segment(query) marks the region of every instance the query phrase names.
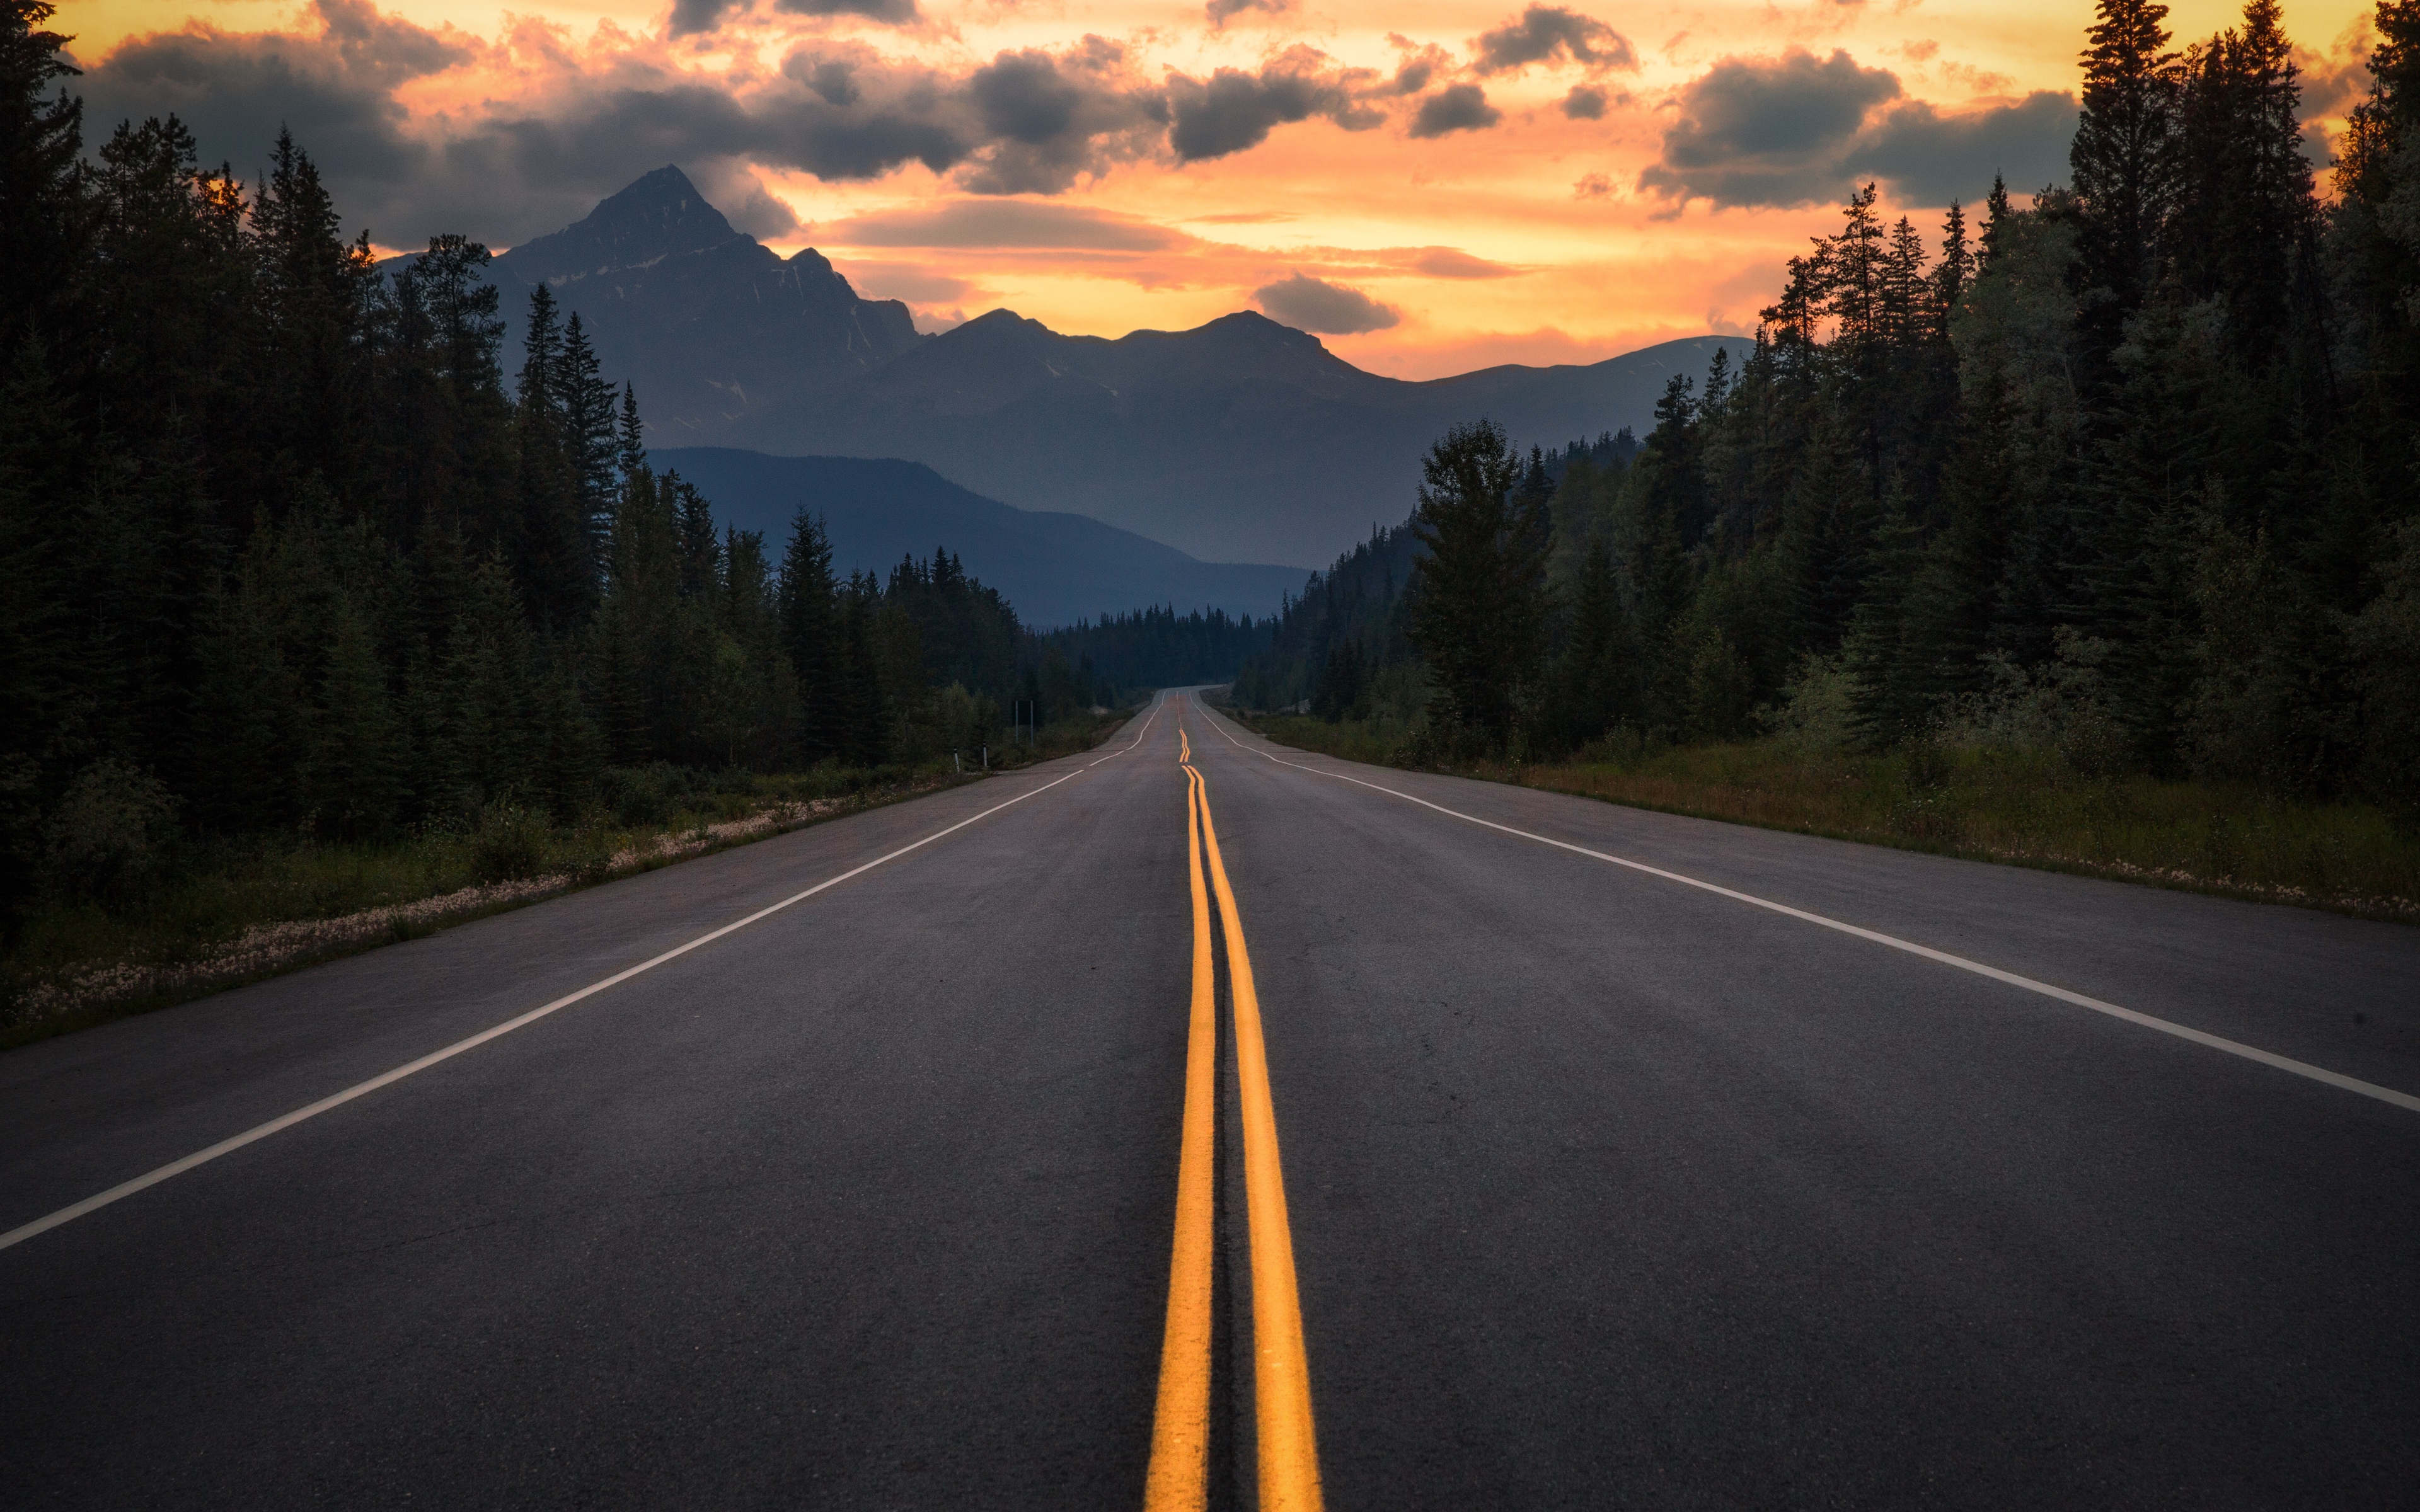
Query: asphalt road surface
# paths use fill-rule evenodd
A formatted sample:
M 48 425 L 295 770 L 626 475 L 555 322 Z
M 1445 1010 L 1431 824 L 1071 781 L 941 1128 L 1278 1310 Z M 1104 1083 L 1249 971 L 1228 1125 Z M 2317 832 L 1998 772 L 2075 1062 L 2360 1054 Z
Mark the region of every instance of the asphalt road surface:
M 12 1507 L 1140 1507 L 1181 1273 L 1171 1266 L 1188 1081 L 1212 1096 L 1206 1457 L 1196 1493 L 1217 1507 L 1260 1499 L 1275 1305 L 1264 1244 L 1281 1221 L 1292 1253 L 1318 1479 L 1330 1508 L 1666 1506 L 2390 1507 L 2420 1497 L 2420 931 L 1784 835 L 1283 752 L 1171 694 L 1099 751 L 629 879 L 180 1008 L 0 1055 L 0 1504 Z M 46 1217 L 640 966 L 612 986 L 38 1232 Z M 1257 989 L 1283 1218 L 1246 1180 L 1254 1045 L 1233 1009 L 1240 965 Z M 1191 1074 L 1197 959 L 1214 959 L 1215 1075 Z M 1190 856 L 1215 837 L 1241 931 L 1226 921 Z M 1212 827 L 1193 827 L 1181 743 L 1206 789 Z

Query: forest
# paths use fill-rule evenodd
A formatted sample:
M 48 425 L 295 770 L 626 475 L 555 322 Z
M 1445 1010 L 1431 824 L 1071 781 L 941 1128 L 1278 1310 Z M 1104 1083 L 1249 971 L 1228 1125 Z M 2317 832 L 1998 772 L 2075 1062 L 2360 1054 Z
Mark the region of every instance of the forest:
M 2051 750 L 2069 770 L 2149 774 L 2420 811 L 2420 3 L 2381 0 L 2371 73 L 2324 190 L 2304 150 L 2297 69 L 2273 0 L 2251 0 L 2238 26 L 2178 48 L 2149 0 L 2102 0 L 2088 36 L 2071 180 L 2019 199 L 1997 182 L 1972 224 L 1955 203 L 1934 232 L 1881 213 L 1872 185 L 1848 200 L 1839 229 L 1791 261 L 1745 362 L 1670 380 L 1650 433 L 1521 455 L 1500 424 L 1475 419 L 1430 449 L 1417 512 L 1316 576 L 1235 684 L 1239 702 L 1393 728 L 1399 755 L 1531 761 L 1773 735 L 1799 748 L 1884 751 L 1936 744 Z
M 139 869 L 175 843 L 248 837 L 346 842 L 474 825 L 504 805 L 570 822 L 673 769 L 782 772 L 830 764 L 868 774 L 1002 749 L 1018 725 L 1050 727 L 1173 676 L 1225 674 L 1268 627 L 1219 615 L 1153 610 L 1037 635 L 943 548 L 876 575 L 836 573 L 820 521 L 801 516 L 784 541 L 716 527 L 710 500 L 647 459 L 639 393 L 602 371 L 581 315 L 535 291 L 522 350 L 508 353 L 485 247 L 458 234 L 381 266 L 365 230 L 351 238 L 304 147 L 282 135 L 257 185 L 199 162 L 193 135 L 173 116 L 116 124 L 94 151 L 43 0 L 0 0 L 0 919 L 15 921 L 44 891 L 124 901 Z

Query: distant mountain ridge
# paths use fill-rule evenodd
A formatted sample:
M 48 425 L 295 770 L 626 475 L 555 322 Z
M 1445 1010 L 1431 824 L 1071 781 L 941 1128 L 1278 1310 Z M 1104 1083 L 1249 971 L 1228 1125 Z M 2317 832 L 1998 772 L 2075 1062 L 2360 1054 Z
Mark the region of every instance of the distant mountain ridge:
M 1644 432 L 1668 380 L 1678 371 L 1701 378 L 1716 349 L 1730 347 L 1735 362 L 1750 345 L 1734 337 L 1687 338 L 1589 366 L 1498 367 L 1422 383 L 1374 376 L 1338 358 L 1314 337 L 1246 311 L 1184 332 L 1139 332 L 1115 339 L 1068 335 L 998 310 L 905 351 L 848 385 L 752 411 L 728 426 L 731 442 L 769 451 L 841 451 L 917 458 L 974 489 L 1017 504 L 1079 512 L 1208 559 L 1324 561 L 1414 509 L 1422 452 L 1450 425 L 1488 415 L 1521 441 L 1551 445 L 1631 425 Z
M 1284 592 L 1301 590 L 1307 570 L 1295 566 L 1201 563 L 1171 548 L 1078 515 L 1018 510 L 963 489 L 922 464 L 901 460 L 831 456 L 785 457 L 727 448 L 665 448 L 651 451 L 651 461 L 694 483 L 712 501 L 719 523 L 762 532 L 776 560 L 799 510 L 824 517 L 838 572 L 862 568 L 882 575 L 909 554 L 923 561 L 943 547 L 960 558 L 970 572 L 1004 594 L 1028 626 L 1047 628 L 1153 606 L 1218 608 L 1235 615 L 1273 615 Z
M 574 225 L 499 255 L 491 268 L 516 332 L 531 288 L 543 282 L 590 328 L 608 374 L 635 382 L 653 444 L 740 446 L 769 454 L 898 457 L 926 464 L 975 492 L 1023 509 L 1080 514 L 1208 561 L 1322 563 L 1414 507 L 1422 451 L 1451 424 L 1488 415 L 1522 443 L 1550 444 L 1652 423 L 1652 405 L 1676 371 L 1700 378 L 1717 348 L 1745 355 L 1744 338 L 1694 336 L 1590 365 L 1501 366 L 1421 383 L 1386 378 L 1352 366 L 1311 335 L 1246 311 L 1187 332 L 1137 332 L 1116 339 L 1066 335 L 1001 309 L 939 335 L 918 335 L 904 304 L 862 298 L 813 249 L 784 259 L 730 225 L 675 166 L 644 175 Z

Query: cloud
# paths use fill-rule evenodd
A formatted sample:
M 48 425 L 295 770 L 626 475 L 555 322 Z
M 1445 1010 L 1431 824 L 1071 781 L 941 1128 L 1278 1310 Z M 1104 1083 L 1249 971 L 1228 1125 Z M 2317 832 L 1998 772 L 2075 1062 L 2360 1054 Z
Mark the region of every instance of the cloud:
M 776 11 L 812 17 L 853 16 L 884 24 L 911 27 L 923 22 L 914 0 L 773 0 Z M 676 38 L 713 32 L 721 27 L 725 16 L 735 10 L 746 10 L 752 0 L 675 0 L 670 19 L 670 33 Z
M 1229 20 L 1249 11 L 1259 10 L 1273 16 L 1294 9 L 1295 0 L 1209 0 L 1205 7 L 1205 16 L 1214 30 L 1222 30 Z
M 264 159 L 281 126 L 287 125 L 324 166 L 341 162 L 345 177 L 384 183 L 407 178 L 425 164 L 426 149 L 405 133 L 406 113 L 392 95 L 401 85 L 475 59 L 479 44 L 379 15 L 365 0 L 320 0 L 315 8 L 321 31 L 312 39 L 225 33 L 202 24 L 124 43 L 99 64 L 87 64 L 81 82 L 88 133 L 101 137 L 119 121 L 177 113 L 198 136 L 205 160 L 227 159 L 242 169 Z
M 1945 116 L 1925 101 L 1906 100 L 1883 111 L 1861 133 L 1840 164 L 1851 177 L 1869 176 L 1892 182 L 1898 201 L 1940 206 L 1954 198 L 1971 202 L 1981 197 L 1994 171 L 2023 193 L 2064 177 L 2077 117 L 2076 100 L 2065 92 L 2037 91 L 2017 103 Z
M 1502 114 L 1487 102 L 1482 89 L 1477 85 L 1462 84 L 1450 86 L 1422 100 L 1408 132 L 1414 138 L 1437 138 L 1457 131 L 1477 130 L 1496 125 Z
M 1609 198 L 1613 193 L 1613 187 L 1607 176 L 1602 173 L 1590 173 L 1575 182 L 1573 189 L 1574 198 L 1580 201 Z
M 1354 289 L 1298 273 L 1258 288 L 1251 297 L 1272 318 L 1303 331 L 1323 334 L 1356 334 L 1390 328 L 1400 323 L 1400 313 Z
M 936 272 L 915 264 L 851 260 L 835 265 L 861 296 L 876 299 L 895 299 L 919 304 L 963 301 L 980 291 L 968 280 Z
M 1841 159 L 1873 106 L 1900 96 L 1900 81 L 1886 69 L 1862 68 L 1842 49 L 1823 59 L 1793 48 L 1777 59 L 1725 57 L 1680 92 L 1679 117 L 1664 133 L 1661 158 L 1639 175 L 1639 188 L 1679 203 L 1701 197 L 1722 206 L 1798 206 L 1834 198 L 1841 178 Z
M 725 13 L 737 7 L 744 7 L 748 0 L 675 0 L 670 18 L 670 32 L 675 38 L 714 31 L 719 27 Z
M 2039 91 L 2019 101 L 1947 114 L 1927 101 L 1903 98 L 1898 78 L 1885 69 L 1862 68 L 1843 50 L 1823 60 L 1796 49 L 1776 59 L 1724 58 L 1680 93 L 1680 117 L 1665 132 L 1661 158 L 1639 175 L 1638 187 L 1676 205 L 1700 197 L 1719 207 L 1793 207 L 1841 199 L 1857 182 L 1885 180 L 1900 203 L 1932 205 L 1979 198 L 1996 170 L 2015 185 L 2033 187 L 2062 175 L 2075 119 L 2075 100 L 2064 92 Z
M 1315 50 L 1300 46 L 1289 49 L 1256 73 L 1219 67 L 1207 82 L 1172 72 L 1167 79 L 1166 99 L 1170 121 L 1169 143 L 1180 162 L 1208 161 L 1257 147 L 1276 126 L 1324 116 L 1345 130 L 1362 130 L 1379 124 L 1382 116 L 1355 100 L 1355 87 L 1369 70 L 1337 70 Z
M 96 124 L 177 111 L 195 131 L 203 156 L 255 172 L 284 124 L 319 164 L 351 225 L 365 223 L 389 246 L 457 229 L 505 246 L 569 222 L 648 167 L 677 161 L 710 182 L 729 169 L 795 170 L 830 180 L 870 179 L 914 162 L 976 193 L 1050 193 L 1160 148 L 1169 116 L 1161 89 L 1136 73 L 1123 47 L 1093 36 L 1064 48 L 1011 50 L 955 71 L 883 56 L 863 43 L 825 41 L 798 47 L 774 69 L 722 76 L 685 70 L 652 41 L 602 33 L 582 49 L 545 23 L 520 22 L 493 44 L 381 15 L 365 0 L 317 0 L 304 30 L 239 34 L 200 26 L 128 40 L 88 69 L 80 84 Z M 784 226 L 777 203 L 744 191 L 730 208 L 756 227 Z M 405 85 L 463 101 L 415 118 L 396 98 Z
M 853 77 L 858 63 L 847 59 L 818 59 L 803 64 L 792 73 L 794 77 L 829 104 L 845 108 L 855 103 L 863 96 Z
M 992 63 L 975 70 L 964 86 L 989 143 L 972 154 L 974 162 L 963 182 L 980 193 L 1057 193 L 1113 157 L 1135 155 L 1157 133 L 1162 118 L 1156 97 L 1128 85 L 1122 47 L 1088 35 L 1078 47 L 1058 57 L 1037 49 L 1001 53 Z
M 1156 251 L 1186 245 L 1191 239 L 1161 226 L 1078 207 L 1028 200 L 963 198 L 930 208 L 877 212 L 816 226 L 818 238 L 834 245 L 862 247 Z
M 1490 279 L 1520 275 L 1520 270 L 1485 260 L 1450 247 L 1419 248 L 1409 263 L 1410 267 L 1432 277 L 1457 279 Z
M 1794 207 L 1842 198 L 1859 181 L 1884 179 L 1900 203 L 1932 205 L 1979 198 L 1996 170 L 2015 185 L 2033 187 L 2063 175 L 2077 110 L 2071 95 L 2040 90 L 2020 100 L 1947 114 L 1927 101 L 1903 98 L 1897 77 L 1885 69 L 1862 68 L 1843 50 L 1823 60 L 1795 49 L 1777 59 L 1724 58 L 1681 92 L 1679 119 L 1666 130 L 1660 160 L 1639 174 L 1638 188 L 1677 205 L 1700 197 L 1717 206 Z
M 703 168 L 692 181 L 703 197 L 720 210 L 734 228 L 766 240 L 788 239 L 801 229 L 799 221 L 786 203 L 770 193 L 754 172 L 735 160 Z
M 1560 109 L 1566 117 L 1575 119 L 1602 119 L 1608 100 L 1606 91 L 1593 85 L 1578 85 L 1572 87 L 1561 103 Z
M 1564 8 L 1531 5 L 1517 18 L 1471 40 L 1476 58 L 1475 70 L 1482 76 L 1518 70 L 1533 63 L 1560 61 L 1586 66 L 1592 73 L 1609 69 L 1636 69 L 1638 66 L 1631 42 L 1606 24 Z
M 916 24 L 922 21 L 914 0 L 776 0 L 776 9 L 794 14 L 821 17 L 850 15 L 888 24 L 904 26 Z

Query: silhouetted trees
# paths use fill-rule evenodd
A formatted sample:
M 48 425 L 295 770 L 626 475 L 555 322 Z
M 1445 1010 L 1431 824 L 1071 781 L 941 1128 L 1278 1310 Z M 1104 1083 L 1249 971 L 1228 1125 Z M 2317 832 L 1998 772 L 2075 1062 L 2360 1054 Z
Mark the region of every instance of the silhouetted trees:
M 2368 97 L 2353 110 L 2332 204 L 2320 201 L 2300 141 L 2297 75 L 2273 0 L 2251 0 L 2238 27 L 2176 49 L 2158 4 L 2103 0 L 2090 33 L 2071 187 L 2045 186 L 2022 208 L 1996 181 L 1977 227 L 1953 205 L 1931 247 L 1903 217 L 1885 223 L 1870 187 L 1851 197 L 1838 230 L 1790 263 L 1746 362 L 1672 380 L 1636 455 L 1604 444 L 1558 453 L 1544 568 L 1518 548 L 1530 476 L 1484 422 L 1439 440 L 1413 528 L 1382 534 L 1313 582 L 1236 683 L 1246 702 L 1336 709 L 1347 687 L 1418 672 L 1429 731 L 1451 747 L 1553 755 L 1617 732 L 1640 741 L 1717 738 L 1792 725 L 1820 706 L 1838 737 L 1878 747 L 1950 729 L 2055 744 L 2077 762 L 2350 795 L 2420 810 L 2420 0 L 2382 0 Z
M 368 840 L 411 825 L 468 824 L 497 805 L 541 809 L 567 821 L 601 803 L 610 769 L 662 763 L 768 769 L 833 759 L 865 767 L 1000 743 L 1005 702 L 1031 686 L 1051 688 L 1063 714 L 1106 696 L 1086 664 L 1025 635 L 1010 606 L 947 555 L 836 582 L 821 523 L 801 517 L 776 560 L 757 533 L 718 530 L 709 501 L 685 480 L 648 465 L 635 392 L 608 383 L 581 316 L 537 288 L 511 378 L 487 249 L 451 234 L 381 270 L 364 233 L 349 242 L 309 154 L 284 133 L 257 187 L 198 162 L 192 134 L 173 116 L 119 124 L 88 162 L 47 3 L 0 3 L 0 926 L 46 881 L 71 891 L 103 872 L 91 825 L 165 826 L 206 837 L 277 831 Z

